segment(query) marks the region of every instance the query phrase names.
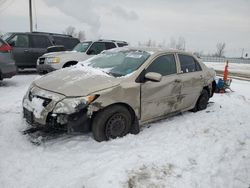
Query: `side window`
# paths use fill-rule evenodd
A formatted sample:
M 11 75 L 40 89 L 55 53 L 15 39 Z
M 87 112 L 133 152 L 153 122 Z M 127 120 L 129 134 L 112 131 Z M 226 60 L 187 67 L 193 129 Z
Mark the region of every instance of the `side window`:
M 126 43 L 117 43 L 118 47 L 121 47 L 129 45 Z
M 20 34 L 15 35 L 12 39 L 10 39 L 8 43 L 13 47 L 17 47 L 28 48 L 29 46 L 29 39 L 28 35 Z
M 185 73 L 199 71 L 199 68 L 201 71 L 201 68 L 199 64 L 195 60 L 192 56 L 180 54 L 178 56 L 180 61 L 181 69 L 182 72 Z
M 105 42 L 106 47 L 107 51 L 109 49 L 116 48 L 115 44 L 111 42 Z
M 33 48 L 46 48 L 50 46 L 52 46 L 52 45 L 49 40 L 47 36 L 37 35 L 31 35 L 32 45 Z
M 95 55 L 100 53 L 104 50 L 106 50 L 106 47 L 104 42 L 95 42 L 95 44 L 94 42 L 88 51 L 87 54 L 91 55 Z
M 164 55 L 159 57 L 152 62 L 147 69 L 146 72 L 154 72 L 159 73 L 163 76 L 164 76 L 177 73 L 176 64 L 175 58 L 173 54 L 168 54 L 170 55 Z
M 202 71 L 202 69 L 199 62 L 196 60 L 195 61 L 196 67 L 196 71 Z

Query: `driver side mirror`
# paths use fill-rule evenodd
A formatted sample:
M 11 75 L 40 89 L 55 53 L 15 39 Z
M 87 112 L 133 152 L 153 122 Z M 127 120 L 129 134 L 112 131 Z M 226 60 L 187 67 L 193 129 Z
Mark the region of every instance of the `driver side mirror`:
M 145 79 L 156 82 L 160 82 L 162 78 L 162 75 L 158 73 L 154 72 L 148 72 L 147 74 L 146 72 Z

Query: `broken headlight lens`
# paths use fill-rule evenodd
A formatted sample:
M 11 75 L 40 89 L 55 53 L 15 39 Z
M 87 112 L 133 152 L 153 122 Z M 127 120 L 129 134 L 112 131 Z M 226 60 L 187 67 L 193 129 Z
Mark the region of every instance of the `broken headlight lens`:
M 95 100 L 99 95 L 90 95 L 85 97 L 71 98 L 66 98 L 61 101 L 57 103 L 53 111 L 53 113 L 70 114 L 77 112 L 84 108 L 89 104 Z

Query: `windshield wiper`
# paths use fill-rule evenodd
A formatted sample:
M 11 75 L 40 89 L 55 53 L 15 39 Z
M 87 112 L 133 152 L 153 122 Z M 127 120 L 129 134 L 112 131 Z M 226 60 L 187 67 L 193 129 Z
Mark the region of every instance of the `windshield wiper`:
M 106 72 L 107 74 L 115 77 L 120 77 L 125 75 L 117 73 L 111 72 Z

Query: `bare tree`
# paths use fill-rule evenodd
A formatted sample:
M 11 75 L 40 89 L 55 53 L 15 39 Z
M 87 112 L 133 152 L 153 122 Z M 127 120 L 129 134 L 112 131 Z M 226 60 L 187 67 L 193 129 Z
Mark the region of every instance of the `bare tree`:
M 178 42 L 176 45 L 176 49 L 183 50 L 185 50 L 186 43 L 184 38 L 183 37 L 179 37 Z
M 71 26 L 69 26 L 62 32 L 65 34 L 70 35 L 77 38 L 81 41 L 84 41 L 86 39 L 85 35 L 85 31 L 82 30 L 78 31 L 77 31 L 75 27 Z
M 76 28 L 72 26 L 68 26 L 65 30 L 64 32 L 63 30 L 63 33 L 68 35 L 75 36 L 76 34 Z
M 218 42 L 216 46 L 217 50 L 215 54 L 215 56 L 219 57 L 223 57 L 225 52 L 225 48 L 226 46 L 225 42 L 221 43 L 223 42 L 219 42 L 219 44 Z
M 198 57 L 200 57 L 204 56 L 204 55 L 203 51 L 194 51 L 196 52 L 192 53 Z
M 77 38 L 81 41 L 82 41 L 86 40 L 85 33 L 84 31 L 79 31 L 78 34 Z
M 164 40 L 161 42 L 157 42 L 153 40 L 149 39 L 148 41 L 144 42 L 138 41 L 138 46 L 150 47 L 154 47 L 152 48 L 157 47 L 162 48 L 166 47 L 166 41 Z
M 172 48 L 181 50 L 185 50 L 186 44 L 185 39 L 183 37 L 179 37 L 177 42 L 176 39 L 172 37 L 170 39 L 169 47 Z
M 176 42 L 175 38 L 171 37 L 170 40 L 169 47 L 175 49 L 176 47 Z

